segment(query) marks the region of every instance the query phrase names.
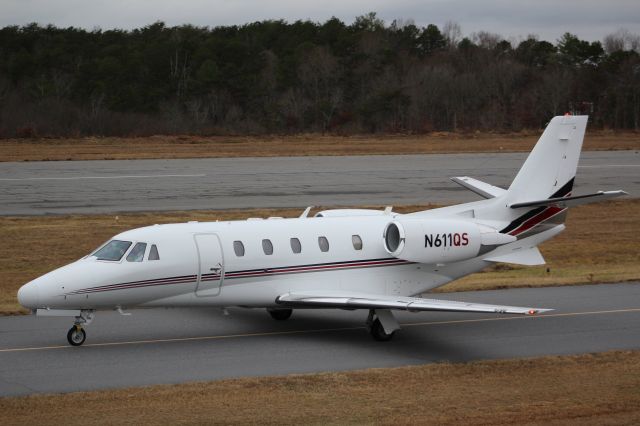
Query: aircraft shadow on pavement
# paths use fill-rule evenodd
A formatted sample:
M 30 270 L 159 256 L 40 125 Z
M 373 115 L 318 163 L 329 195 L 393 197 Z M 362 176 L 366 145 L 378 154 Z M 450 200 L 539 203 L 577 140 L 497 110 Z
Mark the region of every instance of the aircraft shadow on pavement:
M 275 321 L 262 309 L 230 309 L 229 317 L 225 317 L 219 312 L 212 311 L 204 314 L 216 321 L 228 319 L 249 333 L 279 333 L 296 332 L 289 334 L 277 334 L 263 337 L 278 338 L 283 344 L 322 343 L 322 347 L 347 348 L 350 352 L 362 350 L 394 357 L 411 358 L 418 362 L 431 362 L 446 361 L 457 362 L 486 357 L 482 350 L 466 342 L 449 338 L 441 331 L 418 326 L 405 327 L 398 331 L 390 342 L 377 342 L 372 339 L 364 325 L 367 315 L 367 311 L 296 310 L 288 321 Z M 418 319 L 425 320 L 423 315 Z

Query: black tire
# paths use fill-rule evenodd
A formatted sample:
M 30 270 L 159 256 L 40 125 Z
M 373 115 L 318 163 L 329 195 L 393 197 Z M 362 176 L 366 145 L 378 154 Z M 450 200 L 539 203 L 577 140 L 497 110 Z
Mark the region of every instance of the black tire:
M 268 309 L 268 311 L 272 318 L 279 321 L 283 321 L 288 319 L 291 317 L 292 313 L 292 309 Z
M 69 344 L 73 346 L 79 346 L 83 344 L 86 339 L 86 333 L 83 328 L 74 326 L 67 332 L 67 339 Z
M 386 333 L 380 321 L 376 318 L 371 325 L 370 332 L 374 340 L 379 341 L 388 341 L 392 339 L 395 333 L 395 331 L 391 333 Z

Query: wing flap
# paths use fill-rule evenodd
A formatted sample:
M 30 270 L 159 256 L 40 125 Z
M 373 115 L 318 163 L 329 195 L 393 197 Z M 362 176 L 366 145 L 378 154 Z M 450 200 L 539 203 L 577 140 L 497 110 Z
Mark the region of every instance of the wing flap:
M 460 177 L 455 177 L 449 178 L 454 182 L 487 199 L 494 198 L 506 193 L 506 190 L 467 176 Z
M 531 315 L 548 311 L 551 309 L 484 304 L 436 299 L 432 299 L 408 297 L 396 297 L 384 295 L 371 295 L 367 294 L 349 295 L 319 293 L 315 295 L 296 293 L 286 293 L 276 298 L 276 303 L 290 307 L 324 308 L 359 309 L 389 309 L 411 311 L 439 311 L 520 314 Z

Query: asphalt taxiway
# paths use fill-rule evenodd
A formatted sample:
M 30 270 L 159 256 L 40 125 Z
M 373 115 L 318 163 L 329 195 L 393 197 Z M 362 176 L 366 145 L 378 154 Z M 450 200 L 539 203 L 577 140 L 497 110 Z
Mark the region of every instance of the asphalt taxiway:
M 450 181 L 451 176 L 471 176 L 499 186 L 507 187 L 529 153 L 487 153 L 483 154 L 454 154 L 420 155 L 318 157 L 236 158 L 168 160 L 80 161 L 0 163 L 0 215 L 84 214 L 136 211 L 286 207 L 365 205 L 396 205 L 464 202 L 478 200 L 478 196 Z M 636 151 L 600 152 L 582 152 L 574 193 L 587 193 L 599 190 L 625 189 L 632 197 L 640 193 L 640 153 Z
M 130 316 L 122 316 L 115 312 L 101 312 L 87 329 L 88 337 L 84 347 L 69 347 L 66 342 L 66 331 L 72 325 L 69 318 L 0 317 L 0 396 L 22 395 L 49 392 L 66 392 L 229 378 L 401 366 L 446 361 L 465 361 L 539 356 L 555 354 L 574 354 L 612 350 L 640 349 L 640 282 L 618 284 L 470 292 L 436 295 L 445 299 L 554 308 L 552 312 L 532 317 L 453 313 L 397 313 L 403 327 L 390 342 L 374 342 L 363 327 L 367 311 L 297 310 L 289 321 L 273 321 L 264 310 L 231 309 L 227 317 L 218 309 L 171 309 L 137 310 Z

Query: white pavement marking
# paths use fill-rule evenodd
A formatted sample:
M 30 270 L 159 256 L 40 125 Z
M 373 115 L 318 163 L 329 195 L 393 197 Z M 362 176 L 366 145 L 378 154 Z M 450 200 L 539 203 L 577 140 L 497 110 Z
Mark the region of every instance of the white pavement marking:
M 128 345 L 161 343 L 213 340 L 217 340 L 248 337 L 255 337 L 319 333 L 323 332 L 346 331 L 365 329 L 367 327 L 361 326 L 352 327 L 319 329 L 264 332 L 221 335 L 178 338 L 115 342 L 111 342 L 88 344 L 81 346 L 84 347 L 119 346 Z M 400 324 L 404 327 L 421 326 L 433 326 L 464 323 L 472 323 L 496 321 L 521 320 L 521 319 L 565 317 L 640 312 L 640 308 L 630 308 L 628 309 L 594 311 L 520 316 L 458 320 L 439 321 L 412 323 L 406 323 Z M 37 351 L 57 349 L 76 349 L 69 345 L 59 345 L 55 346 L 33 347 L 0 349 L 0 353 L 14 352 Z
M 142 178 L 156 178 L 179 177 L 203 177 L 207 174 L 165 174 L 163 175 L 133 175 L 111 176 L 89 176 L 67 177 L 43 177 L 21 178 L 0 178 L 0 181 L 25 181 L 48 180 L 73 180 L 96 179 L 119 179 Z

